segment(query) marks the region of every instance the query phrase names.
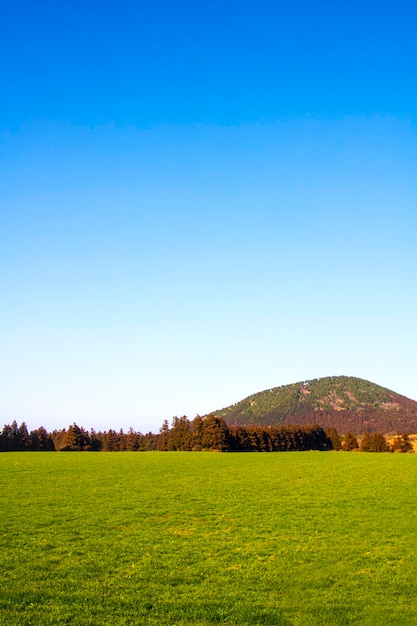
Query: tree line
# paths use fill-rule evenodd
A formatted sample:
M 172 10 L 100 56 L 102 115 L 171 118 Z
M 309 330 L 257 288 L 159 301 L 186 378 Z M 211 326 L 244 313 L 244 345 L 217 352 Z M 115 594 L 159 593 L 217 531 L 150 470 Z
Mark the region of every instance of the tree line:
M 225 452 L 241 451 L 246 452 L 279 452 L 283 451 L 334 450 L 373 452 L 413 452 L 413 447 L 407 434 L 397 435 L 391 443 L 379 432 L 366 432 L 359 443 L 355 435 L 348 431 L 342 438 L 334 427 L 330 427 L 325 429 L 318 425 L 296 426 L 292 425 L 278 426 L 228 426 L 223 419 L 213 414 L 205 417 L 198 416 L 190 421 L 186 416 L 172 418 L 171 426 L 166 419 L 157 434 L 151 433 L 143 434 L 131 428 L 126 432 L 120 430 L 96 431 L 92 429 L 88 431 L 74 423 L 66 429 L 56 430 L 49 432 L 43 427 L 29 432 L 24 421 L 19 427 L 16 421 L 4 426 L 0 435 L 0 452 L 15 451 L 145 451 L 151 450 L 168 451 L 191 451 L 214 450 Z
M 325 410 L 303 411 L 299 408 L 295 414 L 287 414 L 282 423 L 285 425 L 289 423 L 296 423 L 302 425 L 317 422 L 327 431 L 328 427 L 336 426 L 339 432 L 345 433 L 349 431 L 357 433 L 373 432 L 396 433 L 411 433 L 416 432 L 417 414 L 414 407 L 409 407 L 412 401 L 406 400 L 402 401 L 400 409 L 392 408 L 381 409 L 370 406 L 364 406 L 360 411 L 348 410 Z M 276 416 L 272 413 L 264 417 L 271 422 L 275 420 Z

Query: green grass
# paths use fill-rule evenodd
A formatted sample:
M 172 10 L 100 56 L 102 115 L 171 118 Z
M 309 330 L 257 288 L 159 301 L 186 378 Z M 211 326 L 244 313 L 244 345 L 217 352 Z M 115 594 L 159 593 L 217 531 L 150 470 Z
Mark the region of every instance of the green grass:
M 233 625 L 417 625 L 417 520 L 416 511 L 417 455 L 326 453 L 227 454 L 225 453 L 6 453 L 0 455 L 0 625 L 186 625 L 228 624 Z

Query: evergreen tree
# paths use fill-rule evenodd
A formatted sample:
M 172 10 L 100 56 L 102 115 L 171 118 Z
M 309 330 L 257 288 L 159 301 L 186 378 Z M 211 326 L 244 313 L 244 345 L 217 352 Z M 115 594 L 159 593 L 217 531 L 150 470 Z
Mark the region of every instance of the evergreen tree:
M 246 427 L 246 431 L 249 444 L 248 450 L 254 452 L 259 451 L 259 431 L 257 427 L 253 425 Z
M 229 438 L 229 431 L 223 419 L 214 415 L 210 415 L 203 419 L 202 449 L 210 449 L 222 451 L 226 451 L 230 449 Z
M 397 435 L 391 444 L 391 451 L 394 452 L 406 453 L 414 451 L 413 446 L 411 442 L 408 434 L 401 435 Z
M 130 427 L 126 438 L 126 450 L 131 451 L 137 451 L 139 448 L 140 433 L 136 433 L 132 427 Z
M 151 433 L 153 432 L 149 432 L 144 435 L 139 435 L 139 450 L 151 450 L 153 451 L 159 449 L 158 444 L 160 435 Z
M 170 432 L 168 420 L 164 420 L 164 421 L 159 431 L 158 441 L 157 445 L 157 449 L 161 451 L 165 451 L 169 450 L 169 440 Z
M 1 449 L 4 451 L 22 451 L 30 449 L 30 439 L 26 424 L 23 421 L 19 427 L 15 419 L 11 425 L 4 425 L 1 435 Z
M 371 442 L 370 433 L 366 431 L 361 441 L 360 447 L 360 451 L 365 452 L 369 452 L 370 450 Z
M 64 429 L 60 429 L 62 430 L 55 430 L 51 433 L 51 437 L 53 441 L 55 449 L 60 451 L 63 446 L 64 440 L 64 439 L 66 435 L 66 430 Z
M 103 450 L 108 452 L 119 451 L 120 449 L 120 442 L 119 438 L 117 434 L 113 429 L 108 429 L 110 430 L 105 433 L 103 445 Z
M 25 422 L 22 422 L 18 429 L 17 434 L 17 441 L 18 449 L 21 450 L 28 450 L 30 447 L 30 438 L 28 430 Z
M 382 433 L 377 432 L 370 434 L 370 452 L 388 452 L 390 448 L 385 438 Z
M 343 443 L 343 450 L 346 451 L 351 451 L 359 448 L 358 442 L 356 437 L 349 430 L 345 435 Z
M 332 449 L 335 450 L 340 450 L 342 449 L 342 445 L 338 431 L 333 427 L 331 427 L 326 430 L 327 437 L 330 439 L 332 445 Z
M 100 433 L 96 433 L 95 429 L 91 429 L 89 434 L 90 442 L 90 451 L 97 452 L 95 451 L 100 451 L 102 448 L 102 434 Z
M 193 450 L 198 451 L 202 451 L 202 441 L 204 428 L 203 423 L 203 418 L 198 415 L 194 419 L 192 425 L 193 446 Z
M 169 433 L 169 442 L 168 449 L 171 450 L 191 451 L 193 447 L 193 436 L 190 423 L 186 416 L 174 417 L 172 421 L 172 426 Z
M 126 451 L 127 447 L 127 443 L 126 441 L 127 437 L 122 428 L 119 432 L 118 435 L 119 447 L 119 451 Z
M 89 433 L 75 423 L 73 425 L 69 426 L 61 442 L 59 449 L 61 451 L 80 451 L 89 450 L 90 446 L 90 440 Z
M 30 432 L 30 449 L 36 451 L 54 451 L 55 447 L 51 436 L 46 430 L 46 429 L 42 426 L 35 430 Z

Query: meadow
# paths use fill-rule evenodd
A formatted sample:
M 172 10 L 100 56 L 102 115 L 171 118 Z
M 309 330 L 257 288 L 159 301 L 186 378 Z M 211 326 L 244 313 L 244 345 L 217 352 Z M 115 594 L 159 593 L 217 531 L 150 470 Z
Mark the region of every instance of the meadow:
M 161 452 L 135 453 L 46 453 L 0 453 L 0 625 L 6 625 L 200 625 L 214 624 L 296 626 L 351 625 L 417 625 L 417 455 L 328 452 L 259 453 Z

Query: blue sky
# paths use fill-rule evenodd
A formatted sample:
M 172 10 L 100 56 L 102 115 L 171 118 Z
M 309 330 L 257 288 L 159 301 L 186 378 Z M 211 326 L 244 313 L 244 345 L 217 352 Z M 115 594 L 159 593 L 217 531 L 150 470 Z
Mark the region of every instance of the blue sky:
M 2 11 L 1 53 L 3 58 L 1 115 L 0 312 L 0 421 L 25 420 L 30 427 L 62 428 L 75 421 L 88 428 L 129 428 L 157 431 L 163 419 L 185 414 L 191 417 L 228 405 L 262 389 L 310 378 L 341 374 L 361 376 L 417 399 L 416 271 L 417 267 L 417 42 L 414 30 L 417 12 L 411 3 L 249 2 L 208 3 L 124 2 L 112 3 L 5 2 Z

